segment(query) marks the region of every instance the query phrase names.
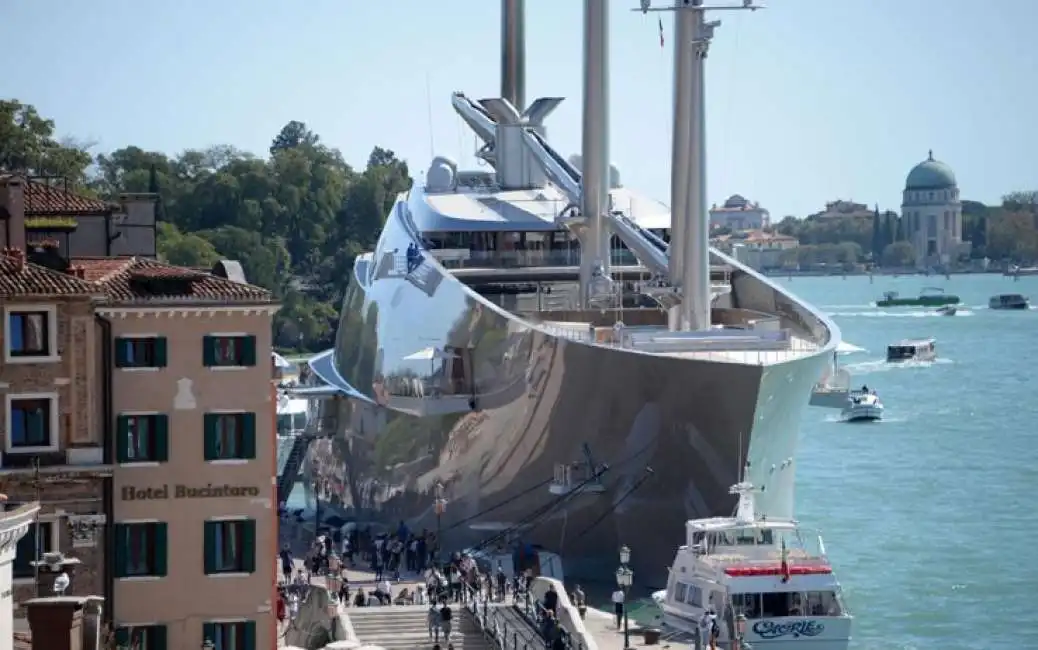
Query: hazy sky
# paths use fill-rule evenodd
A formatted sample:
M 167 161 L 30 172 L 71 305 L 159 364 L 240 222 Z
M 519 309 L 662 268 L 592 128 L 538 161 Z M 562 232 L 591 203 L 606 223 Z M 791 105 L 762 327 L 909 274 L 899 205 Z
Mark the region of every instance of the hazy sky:
M 383 0 L 281 0 L 2 0 L 0 39 L 5 52 L 0 95 L 32 103 L 57 122 L 60 133 L 97 141 L 97 152 L 133 144 L 170 153 L 224 142 L 262 154 L 284 122 L 301 119 L 360 166 L 374 145 L 390 148 L 421 172 L 429 163 L 431 146 L 471 167 L 475 140 L 451 109 L 450 91 L 461 90 L 472 97 L 499 96 L 499 0 Z M 717 203 L 736 191 L 765 205 L 775 216 L 809 214 L 836 197 L 896 208 L 906 172 L 930 150 L 956 170 L 963 197 L 995 202 L 1006 191 L 1038 188 L 1038 131 L 1033 124 L 1038 100 L 1038 48 L 1033 47 L 1037 0 L 772 0 L 765 12 L 724 12 L 708 62 L 709 198 Z M 669 181 L 673 21 L 665 16 L 666 44 L 661 50 L 656 16 L 630 12 L 637 0 L 611 0 L 611 156 L 626 183 L 669 203 Z M 527 100 L 546 95 L 568 98 L 547 121 L 550 139 L 563 154 L 580 151 L 581 0 L 527 0 Z

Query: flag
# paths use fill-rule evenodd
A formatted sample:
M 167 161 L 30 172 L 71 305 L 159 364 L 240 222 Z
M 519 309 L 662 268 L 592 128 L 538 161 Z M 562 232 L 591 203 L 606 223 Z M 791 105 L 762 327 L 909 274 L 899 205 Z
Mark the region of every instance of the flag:
M 662 18 L 658 18 L 660 45 L 662 49 L 665 45 L 664 28 Z
M 781 565 L 780 567 L 782 575 L 782 582 L 787 583 L 791 577 L 790 567 L 788 561 L 788 551 L 784 540 L 781 541 Z

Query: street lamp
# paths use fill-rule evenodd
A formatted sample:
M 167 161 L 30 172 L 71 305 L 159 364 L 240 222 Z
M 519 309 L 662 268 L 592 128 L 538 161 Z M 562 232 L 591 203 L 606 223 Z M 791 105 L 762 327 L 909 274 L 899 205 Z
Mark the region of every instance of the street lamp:
M 743 613 L 739 613 L 735 619 L 737 642 L 737 650 L 752 650 L 752 646 L 744 642 L 747 623 L 747 618 Z
M 624 650 L 631 650 L 630 641 L 628 611 L 629 590 L 633 583 L 633 572 L 628 566 L 630 560 L 631 550 L 625 545 L 620 548 L 620 558 L 621 566 L 616 569 L 616 580 L 624 595 L 623 610 Z
M 435 487 L 435 495 L 434 508 L 436 516 L 436 546 L 435 550 L 436 554 L 436 565 L 442 565 L 441 548 L 442 550 L 442 540 L 441 536 L 442 528 L 441 520 L 446 507 L 446 500 L 443 496 L 443 487 L 442 483 L 437 483 Z

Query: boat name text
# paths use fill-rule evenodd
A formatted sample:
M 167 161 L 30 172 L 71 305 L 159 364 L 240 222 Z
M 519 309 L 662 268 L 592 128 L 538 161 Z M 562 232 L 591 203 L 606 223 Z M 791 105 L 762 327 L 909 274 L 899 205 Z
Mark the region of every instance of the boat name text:
M 177 484 L 172 486 L 172 491 L 167 483 L 162 485 L 142 488 L 130 486 L 122 487 L 121 492 L 122 501 L 147 500 L 185 499 L 210 498 L 243 497 L 257 497 L 261 494 L 258 488 L 249 486 L 219 485 L 207 484 L 202 487 L 197 487 Z
M 823 624 L 810 620 L 803 620 L 785 623 L 777 623 L 770 621 L 758 621 L 753 626 L 752 631 L 763 639 L 769 640 L 789 636 L 794 638 L 805 637 L 815 637 L 822 633 L 825 629 Z

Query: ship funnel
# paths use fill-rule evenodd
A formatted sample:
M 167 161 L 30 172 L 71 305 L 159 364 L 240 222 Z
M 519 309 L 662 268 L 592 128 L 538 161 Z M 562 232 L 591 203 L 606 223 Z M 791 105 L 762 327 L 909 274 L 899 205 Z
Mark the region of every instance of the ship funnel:
M 739 499 L 736 510 L 735 518 L 738 523 L 745 524 L 753 523 L 756 519 L 755 508 L 754 493 L 758 491 L 751 483 L 740 483 L 730 488 L 730 494 L 739 494 Z
M 525 0 L 502 0 L 501 9 L 501 49 L 502 55 L 501 66 L 501 97 L 507 100 L 521 112 L 525 107 Z

